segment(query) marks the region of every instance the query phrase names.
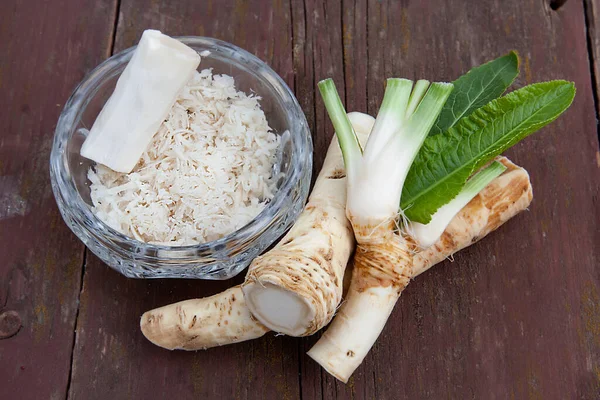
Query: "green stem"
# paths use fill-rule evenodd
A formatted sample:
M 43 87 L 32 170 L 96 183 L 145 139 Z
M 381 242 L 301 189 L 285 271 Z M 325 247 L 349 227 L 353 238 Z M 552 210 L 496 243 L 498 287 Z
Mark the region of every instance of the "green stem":
M 387 80 L 383 101 L 365 148 L 360 165 L 360 176 L 349 174 L 348 191 L 348 213 L 376 223 L 397 216 L 404 181 L 412 163 L 431 127 L 437 118 L 445 101 L 453 88 L 452 84 L 436 83 L 431 84 L 424 80 L 418 81 L 414 86 L 412 81 L 406 79 L 392 78 Z
M 362 153 L 362 149 L 355 133 L 349 120 L 333 80 L 329 78 L 319 82 L 318 86 L 326 108 L 336 133 L 343 156 L 345 165 L 348 172 L 355 167 L 351 166 L 356 163 L 360 158 Z
M 498 161 L 494 161 L 488 166 L 471 177 L 466 183 L 457 197 L 461 196 L 465 196 L 468 198 L 467 203 L 473 198 L 482 190 L 494 179 L 503 173 L 507 169 L 504 165 Z
M 410 117 L 415 111 L 417 107 L 425 95 L 429 87 L 430 82 L 426 80 L 418 80 L 415 84 L 411 94 L 406 113 L 406 117 Z
M 409 230 L 413 237 L 421 247 L 426 248 L 434 244 L 442 234 L 456 214 L 457 214 L 492 181 L 506 170 L 505 166 L 499 162 L 493 161 L 490 165 L 474 175 L 466 183 L 458 195 L 449 202 L 441 207 L 433 214 L 430 222 L 426 224 L 422 224 L 417 222 L 411 222 Z

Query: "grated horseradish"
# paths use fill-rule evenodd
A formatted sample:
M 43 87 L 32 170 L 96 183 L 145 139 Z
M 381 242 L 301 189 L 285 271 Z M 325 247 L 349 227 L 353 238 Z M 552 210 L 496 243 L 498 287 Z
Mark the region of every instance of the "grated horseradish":
M 179 95 L 167 118 L 162 124 L 131 173 L 119 173 L 99 164 L 89 170 L 88 177 L 91 183 L 91 197 L 95 214 L 115 230 L 144 242 L 177 246 L 201 243 L 218 239 L 242 227 L 256 217 L 274 195 L 276 177 L 271 175 L 280 139 L 271 129 L 259 104 L 259 97 L 236 90 L 233 77 L 225 75 L 213 75 L 209 68 L 195 73 Z

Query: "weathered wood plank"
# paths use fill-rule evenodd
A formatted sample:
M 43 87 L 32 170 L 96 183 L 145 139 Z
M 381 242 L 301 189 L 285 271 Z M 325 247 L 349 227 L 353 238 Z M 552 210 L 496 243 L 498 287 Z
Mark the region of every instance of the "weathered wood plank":
M 315 170 L 320 167 L 332 130 L 315 87 L 317 80 L 331 76 L 336 80 L 349 109 L 376 113 L 383 91 L 384 78 L 393 75 L 451 80 L 472 66 L 514 48 L 521 52 L 523 74 L 515 86 L 558 77 L 575 80 L 579 91 L 573 108 L 550 128 L 513 149 L 508 155 L 531 172 L 535 196 L 530 212 L 521 215 L 482 242 L 456 256 L 456 264 L 447 262 L 410 284 L 379 341 L 347 386 L 337 383 L 303 354 L 317 338 L 295 339 L 269 336 L 253 342 L 196 353 L 166 352 L 144 341 L 137 327 L 139 315 L 149 308 L 187 298 L 209 295 L 229 286 L 232 282 L 161 281 L 133 281 L 122 278 L 90 256 L 81 301 L 71 398 L 154 398 L 198 395 L 209 398 L 295 398 L 300 392 L 303 398 L 595 398 L 600 389 L 597 373 L 600 369 L 600 302 L 598 175 L 596 156 L 598 146 L 581 2 L 570 1 L 554 12 L 545 1 L 522 2 L 517 0 L 477 7 L 443 0 L 431 2 L 364 1 L 326 2 L 311 1 L 273 4 L 273 12 L 260 2 L 245 6 L 226 3 L 139 2 L 123 0 L 116 48 L 132 45 L 145 27 L 156 27 L 170 34 L 199 34 L 218 37 L 243 46 L 267 61 L 294 86 L 315 138 Z
M 318 81 L 329 77 L 333 78 L 348 111 L 367 111 L 367 47 L 366 0 L 347 0 L 343 2 L 323 2 L 305 0 L 303 7 L 296 1 L 298 12 L 293 14 L 295 24 L 304 24 L 311 44 L 305 50 L 305 58 L 313 56 L 314 71 L 304 70 L 314 74 L 313 86 L 297 86 L 297 95 L 302 96 L 305 91 L 307 99 L 314 96 L 313 104 L 302 105 L 306 109 L 316 108 L 313 133 L 315 140 L 315 165 L 321 167 L 319 162 L 324 157 L 326 145 L 332 138 L 334 131 L 329 121 L 316 85 Z M 302 394 L 303 399 L 348 397 L 355 394 L 355 385 L 340 385 L 305 354 L 319 338 L 320 333 L 312 337 L 302 339 L 301 350 Z
M 288 399 L 297 398 L 299 391 L 298 366 L 298 344 L 294 338 L 275 337 L 272 333 L 256 341 L 193 353 L 168 351 L 158 348 L 145 339 L 139 329 L 139 318 L 144 311 L 180 300 L 214 294 L 241 280 L 241 276 L 232 281 L 220 282 L 184 281 L 178 280 L 144 281 L 127 279 L 115 273 L 92 256 L 88 255 L 77 330 L 70 398 L 77 399 L 217 398 L 222 399 L 267 398 Z M 182 2 L 122 0 L 116 39 L 116 51 L 135 44 L 144 29 L 155 28 L 171 35 L 199 35 L 219 38 L 243 47 L 268 63 L 291 85 L 293 84 L 291 19 L 290 5 L 287 1 L 217 2 Z
M 370 64 L 368 61 L 369 54 L 367 46 L 367 0 L 344 0 L 343 5 L 342 30 L 345 89 L 345 105 L 348 112 L 354 111 L 367 112 L 367 97 L 368 93 L 367 82 L 367 72 Z
M 314 171 L 315 177 L 321 167 L 328 146 L 334 134 L 331 124 L 326 124 L 328 117 L 316 85 L 320 80 L 330 77 L 334 79 L 341 98 L 345 99 L 346 94 L 344 78 L 344 70 L 342 26 L 343 9 L 341 2 L 306 0 L 293 2 L 294 40 L 294 48 L 298 53 L 302 53 L 302 60 L 294 59 L 294 65 L 296 74 L 301 77 L 309 76 L 302 82 L 296 85 L 296 93 L 303 108 L 307 114 L 312 133 L 314 146 Z M 302 398 L 307 399 L 329 397 L 333 394 L 330 389 L 324 386 L 322 379 L 323 372 L 318 365 L 305 355 L 320 335 L 314 335 L 313 337 L 298 339 L 301 353 L 300 367 L 302 382 Z
M 116 6 L 115 0 L 89 1 L 64 0 L 59 2 L 35 1 L 0 1 L 0 105 L 0 185 L 0 318 L 7 326 L 0 326 L 8 338 L 0 337 L 0 399 L 60 399 L 66 397 L 83 259 L 83 246 L 62 222 L 51 192 L 48 169 L 48 162 L 54 129 L 60 112 L 71 91 L 83 75 L 103 59 L 109 50 Z M 13 315 L 13 320 L 4 319 L 3 315 Z

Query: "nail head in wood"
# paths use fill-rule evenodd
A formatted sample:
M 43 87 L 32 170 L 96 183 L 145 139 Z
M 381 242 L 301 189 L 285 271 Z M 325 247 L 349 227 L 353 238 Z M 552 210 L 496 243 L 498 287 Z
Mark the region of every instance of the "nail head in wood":
M 11 337 L 17 334 L 20 329 L 22 325 L 21 319 L 19 315 L 16 311 L 7 311 L 0 314 L 0 339 L 6 339 Z

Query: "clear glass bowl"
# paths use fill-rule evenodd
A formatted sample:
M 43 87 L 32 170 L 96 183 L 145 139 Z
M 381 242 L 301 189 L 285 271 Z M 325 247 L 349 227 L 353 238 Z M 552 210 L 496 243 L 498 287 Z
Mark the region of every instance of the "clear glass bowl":
M 180 278 L 227 279 L 237 274 L 284 233 L 298 216 L 307 198 L 312 170 L 312 140 L 305 117 L 296 99 L 288 87 L 272 69 L 253 55 L 231 44 L 214 39 L 199 37 L 179 37 L 181 41 L 200 53 L 207 50 L 211 53 L 203 57 L 199 69 L 212 68 L 214 73 L 233 76 L 237 88 L 247 93 L 254 92 L 262 98 L 260 103 L 273 130 L 282 137 L 277 163 L 274 169 L 286 173 L 272 200 L 258 216 L 246 226 L 221 239 L 203 244 L 177 247 L 147 244 L 121 234 L 98 219 L 92 212 L 87 172 L 93 162 L 80 156 L 80 149 L 85 137 L 85 129 L 89 129 L 114 88 L 117 80 L 132 55 L 133 47 L 111 57 L 87 75 L 72 94 L 60 116 L 55 133 L 50 162 L 52 188 L 59 208 L 65 222 L 81 241 L 104 262 L 127 277 L 144 278 Z M 290 135 L 281 135 L 288 130 Z

